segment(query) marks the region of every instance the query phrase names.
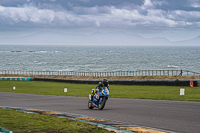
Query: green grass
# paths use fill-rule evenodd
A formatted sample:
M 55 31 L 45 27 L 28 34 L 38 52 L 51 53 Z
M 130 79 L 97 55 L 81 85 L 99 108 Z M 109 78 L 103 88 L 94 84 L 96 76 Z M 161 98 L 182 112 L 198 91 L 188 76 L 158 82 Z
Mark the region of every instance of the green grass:
M 0 108 L 0 127 L 2 127 L 5 129 L 13 131 L 15 133 L 29 133 L 33 132 L 42 133 L 46 132 L 51 133 L 89 133 L 105 133 L 110 132 L 106 130 L 86 123 L 73 120 L 65 118 L 59 118 L 54 116 L 38 114 L 29 114 L 22 112 L 13 110 L 3 109 Z
M 112 95 L 117 98 L 127 98 L 144 99 L 148 99 L 165 100 L 169 100 L 188 101 L 200 101 L 200 87 L 196 87 L 192 88 L 190 87 L 164 86 L 116 86 L 115 91 L 112 91 Z M 185 95 L 180 95 L 180 88 L 184 88 L 185 90 Z
M 192 87 L 170 86 L 148 86 L 128 85 L 112 85 L 111 83 L 110 88 L 111 97 L 114 98 L 123 98 L 144 99 L 149 99 L 166 100 L 170 100 L 189 101 L 200 101 L 200 87 L 196 87 L 190 88 Z M 91 89 L 95 88 L 97 86 L 93 84 L 75 84 L 67 83 L 53 82 L 33 81 L 27 82 L 29 81 L 0 81 L 0 92 L 4 92 L 23 93 L 31 94 L 48 95 L 69 96 L 78 96 L 87 97 L 90 92 L 91 94 Z M 184 88 L 185 90 L 185 95 L 180 95 L 180 88 Z M 64 88 L 67 88 L 68 93 L 64 93 Z M 13 86 L 15 86 L 17 90 L 13 90 Z

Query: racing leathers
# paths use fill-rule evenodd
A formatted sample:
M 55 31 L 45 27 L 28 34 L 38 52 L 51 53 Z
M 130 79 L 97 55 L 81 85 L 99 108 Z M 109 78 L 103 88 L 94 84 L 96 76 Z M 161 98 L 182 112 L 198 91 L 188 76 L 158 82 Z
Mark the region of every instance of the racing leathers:
M 97 88 L 92 90 L 92 93 L 93 97 L 95 93 L 101 91 L 101 87 L 105 87 L 104 86 L 108 88 L 109 91 L 109 84 L 108 83 L 106 84 L 101 83 L 103 82 L 99 82 L 98 86 L 95 87 Z

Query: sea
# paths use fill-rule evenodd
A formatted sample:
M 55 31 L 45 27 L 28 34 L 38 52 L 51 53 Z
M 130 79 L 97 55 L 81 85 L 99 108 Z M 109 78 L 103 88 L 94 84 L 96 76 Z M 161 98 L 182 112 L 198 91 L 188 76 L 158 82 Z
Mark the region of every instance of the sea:
M 82 46 L 58 45 L 0 45 L 0 70 L 12 70 L 35 71 L 66 71 L 89 72 L 102 72 L 125 71 L 152 70 L 186 70 L 200 73 L 200 47 L 196 47 L 166 46 L 105 46 Z

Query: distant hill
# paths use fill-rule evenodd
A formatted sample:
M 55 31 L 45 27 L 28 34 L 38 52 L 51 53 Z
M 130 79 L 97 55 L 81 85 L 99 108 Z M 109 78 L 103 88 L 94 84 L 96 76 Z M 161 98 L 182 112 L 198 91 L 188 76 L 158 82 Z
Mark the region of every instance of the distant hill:
M 200 46 L 200 36 L 197 37 L 192 39 L 191 39 L 183 41 L 179 41 L 173 42 L 173 44 L 187 46 Z
M 165 38 L 164 37 L 146 38 L 136 34 L 130 34 L 123 32 L 112 32 L 106 33 L 96 32 L 92 34 L 88 35 L 78 34 L 67 34 L 59 32 L 39 32 L 27 36 L 12 38 L 0 38 L 0 44 L 54 44 L 81 45 L 148 45 L 163 46 L 168 45 L 166 46 L 173 45 L 171 46 L 178 45 L 184 46 L 186 45 L 190 45 L 188 46 L 194 45 L 198 46 L 200 41 L 200 36 L 196 38 L 190 40 L 182 41 L 172 42 Z

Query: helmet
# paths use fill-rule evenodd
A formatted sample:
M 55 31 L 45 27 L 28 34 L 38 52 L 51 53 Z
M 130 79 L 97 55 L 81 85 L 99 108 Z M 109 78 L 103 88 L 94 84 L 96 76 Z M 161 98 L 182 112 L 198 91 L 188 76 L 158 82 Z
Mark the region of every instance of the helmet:
M 104 86 L 107 86 L 108 84 L 108 80 L 107 79 L 103 79 L 102 82 Z

